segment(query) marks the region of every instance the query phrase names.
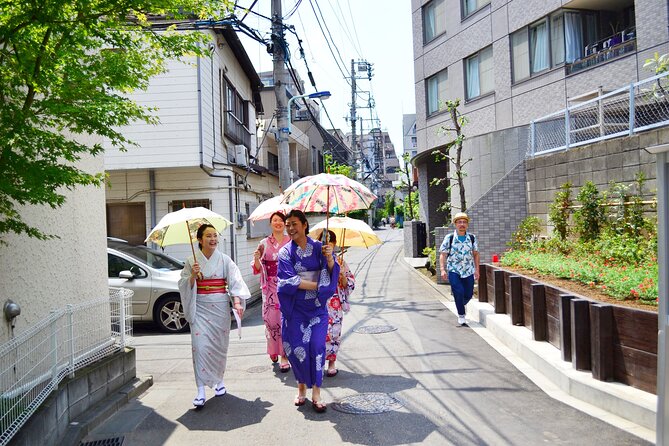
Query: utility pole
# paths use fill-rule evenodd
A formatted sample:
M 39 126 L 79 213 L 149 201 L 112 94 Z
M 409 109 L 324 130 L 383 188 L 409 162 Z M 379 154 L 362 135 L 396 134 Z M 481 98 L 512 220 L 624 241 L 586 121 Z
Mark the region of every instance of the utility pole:
M 285 65 L 285 49 L 286 43 L 284 37 L 281 0 L 272 0 L 271 6 L 272 22 L 272 34 L 271 38 L 272 42 L 273 68 L 274 88 L 276 100 L 277 136 L 278 146 L 279 180 L 281 191 L 285 191 L 291 183 L 290 174 L 290 160 L 288 116 L 286 89 L 287 84 L 286 80 L 287 76 Z
M 356 179 L 361 179 L 362 173 L 361 155 L 360 150 L 357 149 L 356 140 L 356 120 L 357 122 L 356 113 L 356 85 L 355 66 L 354 59 L 351 59 L 351 84 L 352 88 L 351 93 L 351 106 L 350 111 L 351 133 L 351 149 L 354 151 L 356 163 Z

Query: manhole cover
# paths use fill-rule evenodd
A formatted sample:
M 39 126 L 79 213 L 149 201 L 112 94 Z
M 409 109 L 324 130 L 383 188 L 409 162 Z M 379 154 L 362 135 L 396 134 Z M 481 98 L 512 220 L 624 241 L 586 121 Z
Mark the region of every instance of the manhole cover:
M 367 334 L 378 334 L 391 332 L 397 330 L 397 328 L 390 325 L 367 325 L 369 326 L 364 326 L 354 329 L 353 331 L 358 333 Z
M 401 401 L 389 394 L 385 393 L 362 393 L 340 399 L 330 405 L 333 409 L 343 413 L 356 414 L 377 414 L 397 410 L 404 406 Z
M 85 442 L 81 442 L 79 446 L 122 446 L 124 439 L 123 435 L 120 437 L 116 437 L 98 440 Z
M 262 373 L 270 370 L 271 368 L 271 366 L 263 365 L 264 366 L 260 366 L 252 367 L 246 370 L 249 373 Z

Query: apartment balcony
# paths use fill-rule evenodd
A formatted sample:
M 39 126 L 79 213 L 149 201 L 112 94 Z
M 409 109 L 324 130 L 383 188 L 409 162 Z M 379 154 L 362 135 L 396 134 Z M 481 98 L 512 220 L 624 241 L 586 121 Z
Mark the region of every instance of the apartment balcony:
M 572 63 L 565 65 L 565 72 L 567 76 L 578 72 L 623 56 L 630 53 L 636 52 L 636 30 L 632 28 L 613 35 L 585 47 L 585 55 L 583 58 L 576 60 Z
M 247 126 L 236 117 L 231 111 L 227 111 L 225 115 L 225 125 L 224 134 L 235 144 L 240 144 L 245 146 L 250 149 L 251 147 L 251 133 Z

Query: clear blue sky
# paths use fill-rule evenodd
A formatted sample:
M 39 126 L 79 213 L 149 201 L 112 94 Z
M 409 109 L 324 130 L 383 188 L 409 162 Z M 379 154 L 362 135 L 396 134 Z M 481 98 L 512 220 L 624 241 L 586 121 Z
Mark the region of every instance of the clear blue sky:
M 350 114 L 351 88 L 337 66 L 319 26 L 314 11 L 322 13 L 327 29 L 323 26 L 326 35 L 330 32 L 335 45 L 332 49 L 343 70 L 350 76 L 350 61 L 363 59 L 373 64 L 374 69 L 372 81 L 358 80 L 358 90 L 371 90 L 375 103 L 374 112 L 380 120 L 381 128 L 388 131 L 398 154 L 402 153 L 402 114 L 415 113 L 415 101 L 410 0 L 286 0 L 281 4 L 284 17 L 299 3 L 296 11 L 283 23 L 293 25 L 302 42 L 306 55 L 306 61 L 314 76 L 318 90 L 330 90 L 333 96 L 324 103 L 335 126 L 350 133 L 350 125 L 344 118 Z M 264 46 L 240 34 L 250 58 L 259 72 L 272 70 L 272 61 Z M 305 63 L 300 57 L 296 39 L 291 33 L 287 33 L 292 64 L 305 82 L 306 94 L 314 91 L 308 80 Z M 267 19 L 249 13 L 243 22 L 258 31 L 268 39 L 271 25 Z M 267 17 L 271 17 L 270 0 L 259 0 L 252 10 Z M 370 117 L 369 109 L 358 109 L 358 115 L 366 119 Z M 330 124 L 323 112 L 321 119 L 323 125 L 329 129 Z M 248 7 L 252 4 L 252 0 L 239 1 L 240 6 Z M 358 98 L 357 102 L 358 107 L 366 105 L 366 100 Z M 365 120 L 365 130 L 369 130 L 371 123 Z

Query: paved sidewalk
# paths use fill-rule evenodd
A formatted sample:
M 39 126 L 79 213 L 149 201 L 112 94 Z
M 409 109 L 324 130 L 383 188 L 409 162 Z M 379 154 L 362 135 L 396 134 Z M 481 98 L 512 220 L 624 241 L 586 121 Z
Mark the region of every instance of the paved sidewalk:
M 402 261 L 402 231 L 389 229 L 376 232 L 386 243 L 368 250 L 350 250 L 346 258 L 357 276 L 357 286 L 352 298 L 352 311 L 345 316 L 343 341 L 338 364 L 340 372 L 335 378 L 326 378 L 322 394 L 330 404 L 326 414 L 316 414 L 309 405 L 297 408 L 291 404 L 297 389 L 292 374 L 281 374 L 265 354 L 264 332 L 258 306 L 245 315 L 243 339 L 231 339 L 226 382 L 229 394 L 215 399 L 211 390 L 205 409 L 195 412 L 190 405 L 195 391 L 191 362 L 189 335 L 166 336 L 152 332 L 139 333 L 136 339 L 138 375 L 153 375 L 154 385 L 88 436 L 85 442 L 119 436 L 125 437 L 125 445 L 161 445 L 222 444 L 233 441 L 274 444 L 349 444 L 382 445 L 424 444 L 431 445 L 488 445 L 581 444 L 634 445 L 647 443 L 635 436 L 551 398 L 478 335 L 476 329 L 456 327 L 456 317 L 446 310 L 434 288 Z M 333 403 L 350 396 L 388 395 L 402 404 L 388 412 L 377 414 L 350 414 L 334 410 Z M 363 334 L 364 328 L 383 327 L 395 329 L 383 334 Z

